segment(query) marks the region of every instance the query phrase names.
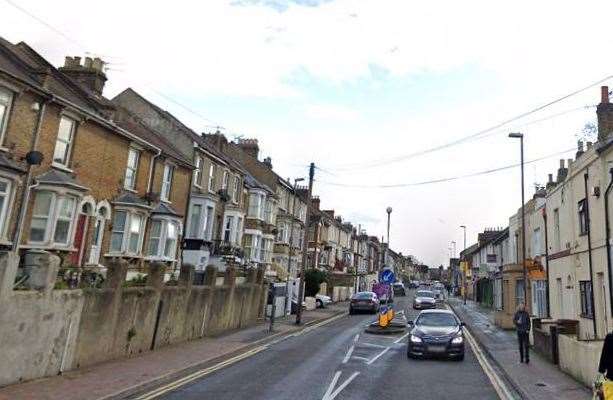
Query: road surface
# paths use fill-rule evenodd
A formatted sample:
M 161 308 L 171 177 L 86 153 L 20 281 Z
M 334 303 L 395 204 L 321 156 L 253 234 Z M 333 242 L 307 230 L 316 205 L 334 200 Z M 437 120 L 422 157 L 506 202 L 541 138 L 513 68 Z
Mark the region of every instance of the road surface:
M 347 315 L 328 324 L 282 341 L 254 355 L 163 395 L 151 398 L 170 400 L 197 400 L 206 399 L 225 400 L 246 399 L 250 400 L 293 399 L 297 400 L 400 399 L 498 399 L 497 394 L 468 345 L 465 360 L 461 362 L 440 360 L 415 360 L 406 358 L 406 335 L 386 336 L 365 334 L 364 327 L 374 319 L 372 315 Z M 406 313 L 407 319 L 414 319 L 417 313 L 410 307 L 413 291 L 405 297 L 396 297 L 395 309 Z

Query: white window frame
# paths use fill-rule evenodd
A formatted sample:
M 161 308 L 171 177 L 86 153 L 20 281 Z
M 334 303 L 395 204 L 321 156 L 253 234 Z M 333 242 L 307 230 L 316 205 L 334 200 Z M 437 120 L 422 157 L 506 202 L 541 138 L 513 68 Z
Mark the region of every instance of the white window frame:
M 256 219 L 263 220 L 264 209 L 266 200 L 266 196 L 263 192 L 259 191 L 252 191 L 249 195 L 248 217 Z M 251 203 L 255 200 L 257 201 L 257 205 Z
M 225 215 L 223 225 L 222 241 L 229 244 L 233 243 L 233 236 L 235 229 L 235 216 L 233 215 Z M 227 235 L 227 240 L 226 238 Z
M 188 224 L 186 232 L 186 237 L 192 239 L 196 239 L 201 238 L 200 235 L 203 231 L 203 219 L 206 218 L 205 213 L 205 205 L 201 203 L 192 203 L 190 207 L 189 213 Z M 198 216 L 198 220 L 194 221 L 194 211 L 195 207 L 199 207 L 200 211 Z
M 135 190 L 139 163 L 140 161 L 140 150 L 130 146 L 129 150 L 125 174 L 124 179 L 124 188 L 128 190 Z M 132 180 L 130 184 L 128 182 L 128 174 L 132 171 Z M 134 165 L 130 165 L 130 159 L 132 154 L 134 154 Z
M 77 120 L 66 115 L 61 115 L 56 138 L 53 156 L 53 164 L 61 167 L 68 168 L 71 160 L 72 150 L 73 145 L 78 123 Z M 62 125 L 62 121 L 69 121 L 71 124 L 71 128 L 69 134 L 70 135 L 68 140 L 60 139 L 59 134 L 60 130 L 59 130 Z M 55 156 L 55 152 L 57 151 L 58 142 L 66 143 L 66 149 L 63 156 L 64 160 L 62 161 L 57 161 Z
M 112 227 L 109 245 L 109 255 L 121 255 L 135 257 L 140 257 L 142 254 L 142 248 L 145 234 L 147 215 L 145 212 L 129 208 L 120 207 L 116 207 L 113 211 L 111 219 L 113 227 Z M 116 231 L 115 222 L 115 217 L 117 212 L 126 212 L 126 219 L 122 233 L 121 249 L 117 250 L 111 248 L 112 242 L 113 234 L 121 231 Z M 132 220 L 137 216 L 141 218 L 139 233 L 139 237 L 136 251 L 131 251 L 129 246 L 131 233 L 130 231 Z
M 4 192 L 0 192 L 0 197 L 4 197 L 3 207 L 0 210 L 0 239 L 6 240 L 6 233 L 8 222 L 10 219 L 10 210 L 12 210 L 14 193 L 13 192 L 13 181 L 10 179 L 4 177 L 0 177 L 0 182 L 4 182 L 6 185 L 6 189 Z
M 229 172 L 228 170 L 224 170 L 222 180 L 222 185 L 221 189 L 226 191 L 228 190 L 229 180 Z
M 215 191 L 215 165 L 214 163 L 211 163 L 209 170 L 208 187 L 208 191 L 212 193 L 216 192 Z
M 80 201 L 80 197 L 72 193 L 62 193 L 45 188 L 35 191 L 34 198 L 34 202 L 40 193 L 49 193 L 51 197 L 48 214 L 44 216 L 46 218 L 45 229 L 43 235 L 43 240 L 31 240 L 31 226 L 28 236 L 28 243 L 38 247 L 64 248 L 68 249 L 73 242 L 77 217 L 77 207 Z M 55 232 L 57 227 L 57 223 L 60 218 L 59 213 L 60 206 L 66 197 L 73 199 L 72 215 L 69 221 L 69 226 L 67 234 L 67 240 L 65 243 L 55 242 Z M 37 215 L 33 214 L 31 219 L 43 217 L 43 215 Z
M 4 142 L 5 134 L 8 128 L 9 117 L 11 113 L 12 109 L 12 105 L 14 97 L 14 92 L 4 87 L 0 86 L 0 105 L 5 106 L 5 111 L 0 120 L 0 146 L 3 146 Z M 2 100 L 1 94 L 5 94 L 8 100 Z
M 160 231 L 160 236 L 156 238 L 157 240 L 157 253 L 151 253 L 150 248 L 152 237 L 149 236 L 147 240 L 147 259 L 166 261 L 176 261 L 177 249 L 181 235 L 181 223 L 179 219 L 167 217 L 156 216 L 151 219 L 149 234 L 150 236 L 152 227 L 153 229 L 153 224 L 158 222 L 161 224 Z M 171 255 L 167 254 L 169 235 L 169 226 L 174 226 L 176 230 L 176 237 L 172 239 L 174 243 L 171 249 Z
M 238 204 L 239 202 L 240 181 L 239 175 L 235 175 L 233 181 L 232 201 L 234 204 Z
M 173 164 L 165 163 L 162 178 L 162 185 L 160 197 L 162 201 L 170 202 L 170 198 L 172 187 L 174 173 L 175 167 Z
M 203 159 L 201 155 L 200 154 L 196 154 L 194 163 L 195 167 L 193 175 L 194 177 L 193 182 L 194 186 L 199 187 L 197 188 L 202 188 L 202 173 Z

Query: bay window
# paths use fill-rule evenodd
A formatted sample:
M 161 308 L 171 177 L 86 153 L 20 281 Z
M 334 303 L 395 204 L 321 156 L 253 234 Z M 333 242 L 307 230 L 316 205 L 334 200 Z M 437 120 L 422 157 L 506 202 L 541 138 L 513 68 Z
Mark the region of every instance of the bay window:
M 245 261 L 260 262 L 261 258 L 262 248 L 261 250 L 262 243 L 262 239 L 261 234 L 256 234 L 250 233 L 245 235 L 245 244 L 244 248 L 245 254 Z
M 70 154 L 74 138 L 74 134 L 77 122 L 76 121 L 65 116 L 61 116 L 60 120 L 56 142 L 54 151 L 53 162 L 63 166 L 68 167 L 70 160 Z
M 249 217 L 259 219 L 263 219 L 264 212 L 263 212 L 265 205 L 265 194 L 255 192 L 250 194 L 249 206 L 248 215 Z
M 170 197 L 171 190 L 174 170 L 174 166 L 166 163 L 164 167 L 163 176 L 161 194 L 161 199 L 164 201 L 169 201 Z
M 66 247 L 70 244 L 74 225 L 77 199 L 76 196 L 59 194 L 51 191 L 38 191 L 35 198 L 30 227 L 30 232 L 29 241 L 36 244 L 59 245 L 62 247 Z
M 113 219 L 111 239 L 110 250 L 111 253 L 124 253 L 132 255 L 139 255 L 141 251 L 144 230 L 145 218 L 143 214 L 128 210 L 116 210 Z
M 147 255 L 152 258 L 168 260 L 173 260 L 175 259 L 180 227 L 178 221 L 166 219 L 154 219 L 151 221 L 151 225 L 148 242 L 148 248 Z
M 140 153 L 139 151 L 131 147 L 129 150 L 124 182 L 124 188 L 130 190 L 135 190 L 137 171 Z
M 241 216 L 235 215 L 226 215 L 224 223 L 223 237 L 223 241 L 229 244 L 235 245 L 239 245 L 242 236 L 243 220 Z
M 9 115 L 12 103 L 13 93 L 7 89 L 0 87 L 0 145 L 4 144 L 4 136 L 7 128 Z

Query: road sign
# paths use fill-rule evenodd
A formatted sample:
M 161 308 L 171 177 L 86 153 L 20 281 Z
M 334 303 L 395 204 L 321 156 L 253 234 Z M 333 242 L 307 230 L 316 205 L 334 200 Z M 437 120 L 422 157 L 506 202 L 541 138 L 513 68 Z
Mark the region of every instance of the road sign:
M 395 279 L 394 272 L 391 270 L 383 270 L 381 273 L 381 282 L 389 284 L 393 283 Z

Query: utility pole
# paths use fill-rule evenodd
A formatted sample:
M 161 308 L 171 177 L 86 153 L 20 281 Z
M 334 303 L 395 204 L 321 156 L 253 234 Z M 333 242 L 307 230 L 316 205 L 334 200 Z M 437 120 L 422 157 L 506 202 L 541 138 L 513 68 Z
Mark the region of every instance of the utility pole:
M 467 299 L 467 290 L 468 286 L 467 281 L 466 271 L 464 271 L 463 278 L 463 301 L 464 305 L 466 305 Z M 463 238 L 464 248 L 463 250 L 465 253 L 466 249 L 466 225 L 462 225 L 459 227 L 463 229 Z M 464 264 L 466 267 L 466 260 L 464 260 Z
M 301 324 L 302 310 L 302 301 L 304 294 L 306 265 L 308 258 L 307 251 L 308 253 L 308 239 L 312 202 L 312 192 L 315 168 L 315 164 L 311 162 L 309 170 L 309 181 L 307 195 L 306 225 L 306 227 L 303 236 L 303 249 L 299 291 L 297 302 L 296 326 Z
M 526 245 L 525 210 L 524 165 L 524 146 L 523 141 L 524 137 L 522 133 L 510 133 L 509 136 L 511 138 L 519 138 L 520 140 L 521 185 L 521 199 L 522 203 L 521 207 L 522 221 L 522 263 L 524 286 L 524 306 L 528 308 L 527 300 L 528 282 L 526 264 Z

